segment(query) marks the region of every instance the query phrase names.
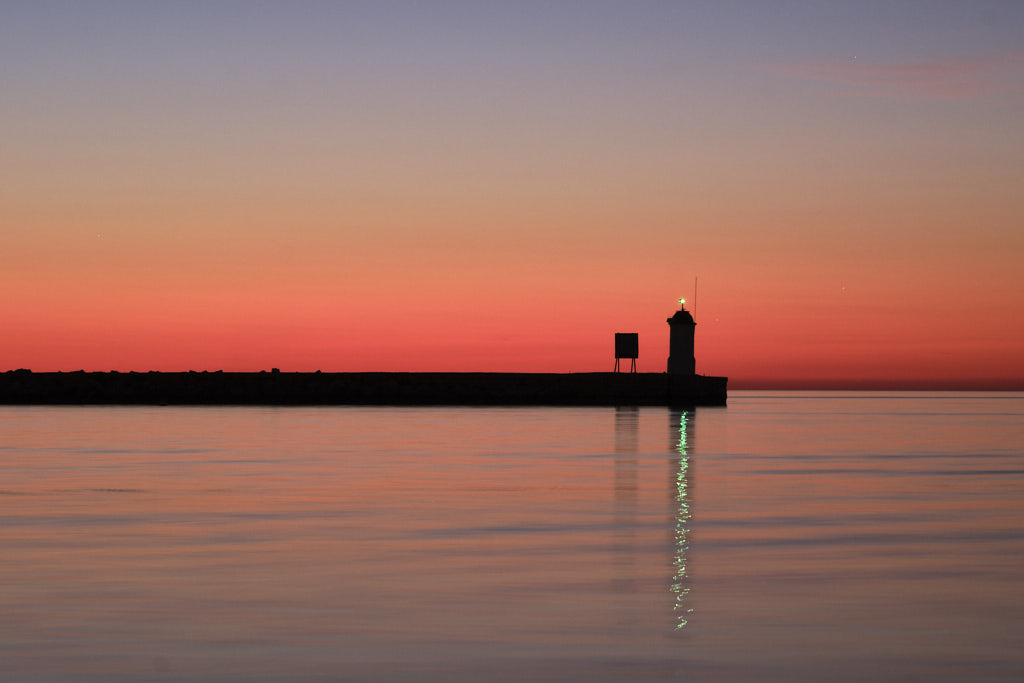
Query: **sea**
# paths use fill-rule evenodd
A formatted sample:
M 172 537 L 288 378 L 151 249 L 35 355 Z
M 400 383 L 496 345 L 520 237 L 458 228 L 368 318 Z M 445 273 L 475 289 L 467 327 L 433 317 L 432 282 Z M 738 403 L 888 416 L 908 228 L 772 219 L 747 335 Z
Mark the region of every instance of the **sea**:
M 973 393 L 733 391 L 726 407 L 675 409 L 652 407 L 0 407 L 0 681 L 1024 681 L 1024 393 Z

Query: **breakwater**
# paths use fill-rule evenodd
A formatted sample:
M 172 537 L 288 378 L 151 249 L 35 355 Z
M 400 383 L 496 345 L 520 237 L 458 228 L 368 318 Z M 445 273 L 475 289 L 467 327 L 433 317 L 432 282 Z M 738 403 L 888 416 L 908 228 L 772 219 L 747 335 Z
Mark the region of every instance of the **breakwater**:
M 40 373 L 23 370 L 0 373 L 0 404 L 31 404 L 264 405 L 669 405 L 674 406 L 725 405 L 728 378 L 660 373 L 408 373 L 395 372 L 295 373 L 277 371 L 248 373 L 226 372 L 70 372 Z

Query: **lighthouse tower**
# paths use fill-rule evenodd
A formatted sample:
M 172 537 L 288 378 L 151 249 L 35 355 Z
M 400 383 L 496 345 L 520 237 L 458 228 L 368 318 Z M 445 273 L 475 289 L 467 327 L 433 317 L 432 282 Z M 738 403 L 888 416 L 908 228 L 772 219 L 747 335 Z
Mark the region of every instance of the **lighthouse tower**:
M 680 299 L 681 309 L 666 321 L 670 327 L 670 353 L 667 366 L 667 373 L 677 375 L 695 375 L 694 338 L 696 324 L 691 315 L 685 308 L 685 299 Z

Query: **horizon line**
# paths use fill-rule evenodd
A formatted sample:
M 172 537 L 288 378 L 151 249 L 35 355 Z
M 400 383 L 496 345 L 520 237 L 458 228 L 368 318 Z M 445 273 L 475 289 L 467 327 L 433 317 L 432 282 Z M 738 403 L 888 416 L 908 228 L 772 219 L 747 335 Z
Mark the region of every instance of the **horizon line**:
M 997 391 L 1024 392 L 1024 378 L 942 378 L 932 379 L 910 378 L 893 378 L 885 379 L 869 378 L 773 379 L 733 378 L 728 378 L 730 390 L 748 390 L 895 391 Z M 26 368 L 11 368 L 0 373 L 31 373 L 35 374 L 60 373 L 98 373 L 121 374 L 174 373 L 230 373 L 249 374 L 269 373 L 346 374 L 388 373 L 419 374 L 584 374 L 607 372 L 603 371 L 541 372 L 501 371 L 455 371 L 445 370 L 431 371 L 375 370 L 285 370 L 278 368 L 264 368 L 248 370 L 194 370 L 70 370 L 36 371 Z M 639 374 L 666 374 L 659 372 Z

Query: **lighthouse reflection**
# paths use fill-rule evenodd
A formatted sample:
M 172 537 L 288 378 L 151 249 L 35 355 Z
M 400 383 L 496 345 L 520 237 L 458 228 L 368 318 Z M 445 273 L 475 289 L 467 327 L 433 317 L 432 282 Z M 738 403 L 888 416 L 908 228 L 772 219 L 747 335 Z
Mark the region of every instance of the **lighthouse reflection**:
M 641 618 L 635 612 L 635 598 L 629 597 L 640 592 L 643 584 L 639 580 L 638 571 L 642 574 L 643 568 L 638 566 L 638 556 L 642 547 L 638 538 L 643 519 L 641 490 L 642 470 L 650 471 L 645 463 L 654 464 L 646 458 L 640 459 L 641 448 L 640 429 L 642 414 L 638 407 L 616 407 L 614 418 L 614 467 L 612 475 L 613 494 L 611 547 L 612 567 L 610 591 L 620 596 L 619 626 L 629 626 Z M 669 439 L 669 472 L 667 510 L 657 516 L 669 522 L 670 568 L 668 582 L 674 629 L 678 631 L 686 626 L 693 610 L 690 605 L 689 552 L 693 466 L 691 460 L 694 438 L 695 409 L 670 409 L 668 413 Z
M 673 575 L 670 588 L 674 598 L 673 608 L 676 618 L 676 630 L 686 627 L 692 609 L 689 605 L 688 553 L 691 512 L 690 502 L 691 490 L 691 468 L 690 457 L 692 449 L 693 410 L 670 410 L 670 449 L 679 456 L 671 459 L 670 496 L 673 501 L 674 526 L 673 531 Z

